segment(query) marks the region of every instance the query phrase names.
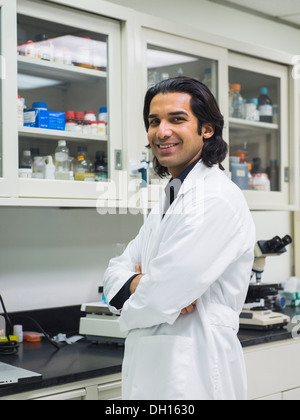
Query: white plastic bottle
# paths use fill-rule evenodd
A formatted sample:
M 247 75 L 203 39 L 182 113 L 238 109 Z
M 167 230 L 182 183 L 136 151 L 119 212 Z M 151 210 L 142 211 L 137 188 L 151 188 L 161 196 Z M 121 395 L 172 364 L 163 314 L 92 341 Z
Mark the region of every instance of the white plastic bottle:
M 66 144 L 66 140 L 60 140 L 57 147 L 55 151 L 55 168 L 56 166 L 55 174 L 55 178 L 58 179 L 65 179 L 63 180 L 69 179 L 69 150 Z
M 51 155 L 49 156 L 47 156 L 45 160 L 45 164 L 43 168 L 44 174 L 44 179 L 55 179 L 56 169 L 55 165 L 53 164 L 53 160 Z

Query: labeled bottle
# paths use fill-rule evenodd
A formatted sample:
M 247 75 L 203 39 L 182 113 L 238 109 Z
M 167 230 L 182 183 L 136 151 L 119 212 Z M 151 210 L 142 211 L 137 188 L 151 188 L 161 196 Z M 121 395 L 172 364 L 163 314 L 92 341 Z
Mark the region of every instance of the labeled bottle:
M 76 130 L 75 131 L 79 133 L 83 133 L 84 117 L 84 113 L 82 112 L 75 112 L 75 120 L 77 124 Z
M 99 110 L 98 121 L 104 121 L 106 127 L 105 134 L 106 136 L 108 133 L 108 112 L 107 107 L 101 107 Z
M 31 58 L 36 58 L 37 56 L 37 52 L 35 44 L 33 41 L 29 40 L 25 45 L 25 56 Z
M 90 121 L 92 122 L 97 121 L 96 116 L 94 111 L 86 111 L 84 117 L 84 118 L 86 121 Z
M 94 169 L 87 152 L 87 146 L 79 146 L 78 149 L 78 153 L 77 158 L 74 163 L 74 177 L 75 181 L 94 181 L 95 177 L 94 173 Z
M 248 190 L 249 188 L 249 183 L 248 166 L 247 162 L 240 163 L 240 157 L 231 156 L 230 159 L 230 166 L 231 178 L 234 183 L 241 189 L 244 190 Z
M 108 170 L 106 161 L 105 156 L 105 152 L 101 151 L 97 151 L 96 153 L 95 172 L 95 179 L 96 181 L 100 181 L 108 178 Z
M 77 127 L 77 123 L 75 119 L 75 112 L 73 111 L 67 111 L 66 114 L 65 119 L 66 117 L 65 124 L 65 131 L 71 132 L 76 131 Z
M 233 118 L 237 118 L 242 119 L 243 117 L 243 98 L 240 92 L 241 90 L 241 85 L 239 84 L 231 84 L 230 86 L 229 101 L 229 116 Z
M 273 107 L 271 99 L 268 96 L 268 89 L 264 87 L 260 89 L 260 95 L 258 99 L 259 110 L 260 120 L 262 122 L 272 123 L 273 121 Z
M 36 41 L 39 48 L 40 59 L 42 60 L 49 61 L 53 61 L 53 54 L 54 56 L 53 49 L 53 45 L 51 41 L 48 36 L 49 35 L 43 34 L 38 34 L 35 38 Z
M 97 135 L 98 133 L 98 122 L 96 121 L 92 121 L 91 124 L 90 131 L 91 135 Z
M 56 166 L 55 175 L 55 179 L 62 180 L 68 180 L 70 179 L 69 174 L 69 150 L 66 144 L 66 140 L 60 140 L 57 147 L 55 151 L 55 168 Z
M 104 121 L 98 121 L 97 126 L 97 131 L 98 135 L 102 136 L 106 136 L 107 132 L 106 134 L 106 125 Z

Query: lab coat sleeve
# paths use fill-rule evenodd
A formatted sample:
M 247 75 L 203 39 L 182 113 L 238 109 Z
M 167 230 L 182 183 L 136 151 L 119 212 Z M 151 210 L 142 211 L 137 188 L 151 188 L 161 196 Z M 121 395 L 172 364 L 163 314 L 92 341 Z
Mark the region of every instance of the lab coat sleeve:
M 192 211 L 187 214 L 178 216 L 172 230 L 164 242 L 160 243 L 157 255 L 150 263 L 149 270 L 141 280 L 137 290 L 124 305 L 120 320 L 121 331 L 127 331 L 132 329 L 152 327 L 164 323 L 173 324 L 180 314 L 181 310 L 200 298 L 215 281 L 219 279 L 224 271 L 245 252 L 246 242 L 246 232 L 247 226 L 243 226 L 231 204 L 224 199 L 217 196 L 205 197 L 205 203 L 196 203 L 195 206 L 202 205 L 204 210 L 202 216 L 196 211 Z
M 130 242 L 125 251 L 121 256 L 114 258 L 110 260 L 109 265 L 104 275 L 103 285 L 105 298 L 108 303 L 112 300 L 126 283 L 129 279 L 135 275 L 135 265 L 141 261 L 140 249 L 140 244 L 141 238 L 143 234 L 144 225 L 137 236 L 134 240 Z M 120 310 L 110 305 L 109 304 L 109 309 L 114 313 L 119 314 Z

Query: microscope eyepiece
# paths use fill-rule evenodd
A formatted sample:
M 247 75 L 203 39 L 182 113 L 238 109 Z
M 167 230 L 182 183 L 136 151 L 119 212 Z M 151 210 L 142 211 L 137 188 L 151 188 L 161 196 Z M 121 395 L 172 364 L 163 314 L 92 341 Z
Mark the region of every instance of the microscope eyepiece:
M 286 235 L 286 236 L 282 238 L 282 242 L 284 246 L 286 246 L 292 243 L 293 242 L 291 237 L 290 235 Z
M 282 246 L 281 240 L 279 236 L 275 236 L 274 238 L 266 242 L 266 244 L 269 250 L 273 252 L 274 252 L 280 249 Z
M 264 253 L 276 253 L 285 252 L 285 247 L 293 242 L 291 236 L 287 235 L 282 238 L 282 239 L 278 236 L 276 236 L 272 239 L 268 241 L 265 242 L 264 247 Z

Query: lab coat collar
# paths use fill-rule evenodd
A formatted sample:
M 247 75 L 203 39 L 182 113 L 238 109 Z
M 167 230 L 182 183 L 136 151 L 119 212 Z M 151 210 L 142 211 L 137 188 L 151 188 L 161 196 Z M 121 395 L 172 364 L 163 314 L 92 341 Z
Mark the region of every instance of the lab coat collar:
M 191 171 L 186 178 L 183 183 L 178 193 L 178 197 L 184 195 L 192 189 L 197 188 L 200 184 L 203 185 L 204 180 L 209 170 L 213 168 L 209 168 L 200 160 Z M 214 165 L 215 168 L 219 165 Z
M 218 165 L 214 165 L 213 168 L 209 168 L 201 161 L 199 161 L 190 172 L 185 179 L 180 189 L 176 198 L 172 204 L 168 208 L 166 212 L 164 213 L 166 206 L 166 201 L 168 199 L 165 193 L 162 194 L 159 207 L 160 213 L 160 221 L 163 223 L 168 219 L 170 215 L 174 214 L 174 210 L 179 200 L 181 200 L 183 196 L 193 189 L 197 190 L 199 194 L 204 194 L 204 184 L 205 178 L 208 172 L 214 168 L 218 168 Z M 163 218 L 163 213 L 165 215 Z

